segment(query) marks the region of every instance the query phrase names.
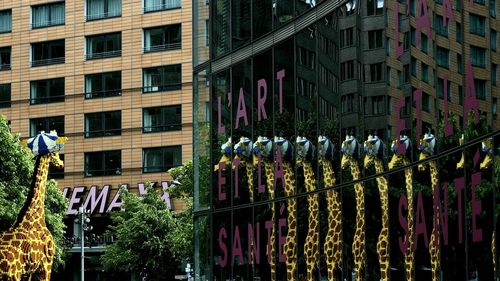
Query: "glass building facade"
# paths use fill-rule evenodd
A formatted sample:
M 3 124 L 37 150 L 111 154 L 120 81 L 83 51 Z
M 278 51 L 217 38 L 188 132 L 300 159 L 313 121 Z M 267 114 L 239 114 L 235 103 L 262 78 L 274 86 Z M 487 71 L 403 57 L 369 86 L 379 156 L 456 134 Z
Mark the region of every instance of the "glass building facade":
M 193 90 L 194 156 L 195 170 L 194 225 L 195 233 L 194 280 L 345 280 L 388 280 L 407 280 L 410 273 L 416 280 L 431 280 L 433 272 L 442 280 L 493 280 L 496 273 L 494 268 L 496 241 L 493 237 L 496 227 L 498 176 L 490 165 L 480 168 L 489 156 L 480 143 L 486 137 L 492 137 L 492 150 L 498 147 L 500 134 L 491 115 L 482 117 L 467 129 L 460 115 L 449 118 L 454 134 L 447 135 L 442 124 L 443 102 L 424 92 L 421 100 L 414 98 L 412 85 L 420 83 L 410 75 L 414 70 L 410 64 L 398 71 L 392 60 L 394 30 L 392 9 L 393 1 L 269 1 L 194 0 L 193 5 Z M 430 160 L 439 173 L 431 175 L 429 167 L 421 171 L 417 166 L 421 152 L 418 145 L 426 132 L 436 135 L 438 153 Z M 410 137 L 405 156 L 411 165 L 389 171 L 389 162 L 394 158 L 390 143 L 401 134 Z M 376 155 L 382 166 L 366 166 L 365 140 L 376 135 L 383 144 Z M 407 273 L 404 259 L 408 254 L 408 236 L 413 237 L 413 270 Z M 439 229 L 437 246 L 439 257 L 430 258 L 433 229 Z M 409 51 L 404 60 L 422 62 L 418 55 L 413 58 L 402 34 L 400 41 L 403 52 Z M 466 146 L 458 146 L 463 126 L 466 134 Z M 352 144 L 350 137 L 357 138 L 358 146 L 351 151 L 345 147 Z M 455 168 L 463 153 L 466 164 L 463 168 Z M 378 247 L 380 234 L 388 244 Z M 366 254 L 356 255 L 353 248 L 359 247 Z M 342 161 L 354 151 L 347 166 Z M 439 260 L 439 269 L 433 267 L 431 261 Z M 436 69 L 435 58 L 426 62 Z M 403 13 L 406 6 L 395 1 Z M 409 227 L 410 216 L 415 223 Z M 498 95 L 492 87 L 492 96 Z

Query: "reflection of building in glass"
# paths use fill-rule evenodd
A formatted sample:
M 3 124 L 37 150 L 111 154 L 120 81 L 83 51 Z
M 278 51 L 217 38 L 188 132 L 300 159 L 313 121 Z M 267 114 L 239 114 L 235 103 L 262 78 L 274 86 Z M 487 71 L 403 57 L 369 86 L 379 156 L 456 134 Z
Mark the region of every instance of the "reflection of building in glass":
M 85 251 L 91 259 L 85 261 L 87 280 L 118 280 L 123 277 L 103 272 L 99 259 L 104 244 L 111 243 L 112 239 L 104 239 L 103 234 L 110 222 L 106 215 L 107 210 L 119 210 L 115 196 L 121 185 L 126 185 L 134 194 L 144 190 L 144 181 L 154 182 L 157 189 L 168 186 L 172 180 L 165 171 L 192 158 L 192 77 L 192 27 L 191 1 L 174 0 L 92 0 L 80 1 L 66 0 L 47 4 L 40 1 L 4 2 L 0 3 L 0 112 L 9 122 L 13 133 L 20 133 L 23 140 L 42 131 L 57 130 L 58 134 L 67 136 L 71 140 L 60 157 L 66 162 L 64 171 L 50 170 L 49 178 L 56 178 L 71 203 L 66 221 L 68 245 L 74 254 L 54 279 L 59 280 L 73 280 L 72 273 L 79 273 L 79 228 L 72 222 L 80 205 L 92 211 L 93 238 L 85 244 L 93 247 Z M 182 203 L 175 201 L 172 205 L 174 209 L 184 208 Z
M 496 113 L 499 94 L 497 66 L 499 62 L 496 11 L 499 7 L 497 1 L 409 1 L 286 1 L 242 1 L 214 0 L 197 2 L 193 9 L 200 17 L 194 17 L 194 158 L 199 167 L 194 171 L 198 181 L 195 185 L 195 275 L 202 280 L 275 280 L 284 280 L 288 273 L 300 280 L 309 273 L 315 279 L 336 276 L 338 280 L 353 280 L 356 271 L 368 279 L 379 280 L 381 276 L 377 246 L 381 225 L 381 197 L 389 213 L 389 248 L 389 264 L 391 280 L 406 280 L 403 254 L 399 242 L 405 230 L 400 218 L 406 219 L 406 213 L 399 213 L 406 183 L 416 192 L 412 197 L 415 206 L 420 201 L 424 209 L 427 234 L 432 232 L 433 198 L 429 171 L 405 175 L 403 171 L 387 177 L 388 187 L 380 188 L 374 178 L 364 183 L 363 195 L 354 191 L 350 181 L 387 170 L 392 139 L 401 133 L 408 134 L 408 149 L 405 159 L 411 162 L 418 158 L 417 134 L 430 131 L 440 137 L 440 125 L 447 110 L 456 116 L 455 132 L 462 127 L 467 95 L 474 86 L 479 111 L 492 131 L 500 128 Z M 468 273 L 478 270 L 485 279 L 493 276 L 492 258 L 481 264 L 479 254 L 457 242 L 458 237 L 453 237 L 455 246 L 441 245 L 441 270 L 445 280 L 463 280 Z M 309 231 L 314 228 L 314 217 L 309 216 L 316 199 L 304 193 L 312 188 L 310 178 L 318 189 L 333 184 L 347 184 L 338 192 L 343 216 L 335 222 L 334 193 L 319 192 L 320 257 L 319 266 L 308 254 Z M 423 237 L 420 233 L 415 249 L 414 280 L 430 280 L 433 269 Z M 326 252 L 329 229 L 342 221 L 342 265 L 329 270 L 333 255 Z M 452 182 L 457 175 L 465 175 L 468 182 L 473 169 L 462 171 L 450 170 L 459 160 L 453 156 L 437 161 L 441 181 Z M 357 157 L 369 136 L 377 140 L 376 169 L 365 169 L 363 159 Z M 486 237 L 479 248 L 491 252 L 492 198 L 484 199 L 485 212 L 491 215 L 482 226 Z M 366 256 L 355 261 L 352 250 L 356 229 L 365 228 Z M 341 146 L 353 143 L 346 135 L 352 135 L 360 143 L 353 148 L 345 171 L 340 171 Z M 303 160 L 293 149 L 300 150 L 302 137 L 316 146 Z M 458 138 L 453 137 L 438 141 L 438 147 L 443 150 L 458 146 Z M 356 217 L 356 207 L 365 209 L 364 226 Z M 388 202 L 378 194 L 379 190 L 389 190 Z M 450 218 L 450 231 L 458 225 L 457 218 Z M 364 204 L 355 205 L 355 199 L 365 196 Z M 406 129 L 398 128 L 398 119 L 402 119 Z M 205 32 L 207 20 L 211 31 L 208 38 Z M 429 18 L 429 30 L 423 13 Z M 419 195 L 417 186 L 426 191 Z M 483 179 L 492 180 L 490 172 Z M 364 263 L 362 270 L 355 266 Z

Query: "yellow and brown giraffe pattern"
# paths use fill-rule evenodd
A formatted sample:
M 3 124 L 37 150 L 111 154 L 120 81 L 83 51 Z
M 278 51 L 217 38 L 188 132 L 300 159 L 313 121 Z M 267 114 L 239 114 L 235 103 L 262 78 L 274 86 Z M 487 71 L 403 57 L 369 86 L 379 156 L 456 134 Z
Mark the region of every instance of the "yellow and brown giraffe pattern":
M 342 210 L 341 197 L 339 191 L 332 189 L 326 190 L 326 200 L 328 212 L 328 231 L 325 238 L 324 247 L 324 251 L 326 258 L 327 272 L 329 281 L 335 281 L 336 279 L 335 270 L 341 268 L 342 260 Z M 330 188 L 334 186 L 336 182 L 333 166 L 330 160 L 326 157 L 327 149 L 332 149 L 332 147 L 328 148 L 327 146 L 332 146 L 332 142 L 324 137 L 320 136 L 318 145 L 319 165 L 321 165 L 323 172 L 324 187 Z
M 45 223 L 45 214 L 44 207 L 46 184 L 49 166 L 51 164 L 58 168 L 62 167 L 63 163 L 59 158 L 58 152 L 54 152 L 43 155 L 37 157 L 31 190 L 32 194 L 27 200 L 31 200 L 28 207 L 23 215 L 19 217 L 13 227 L 3 233 L 0 237 L 0 279 L 7 278 L 7 280 L 20 281 L 24 276 L 28 276 L 29 280 L 42 280 L 49 281 L 50 279 L 55 248 L 52 236 Z
M 388 280 L 390 272 L 389 243 L 389 205 L 388 182 L 386 178 L 382 176 L 376 178 L 378 186 L 381 204 L 382 224 L 377 244 L 377 252 L 380 266 L 381 280 Z M 367 141 L 365 141 L 365 153 L 366 151 L 364 162 L 365 169 L 373 165 L 377 174 L 382 174 L 384 171 L 384 166 L 382 161 L 376 154 L 380 148 L 383 152 L 383 143 L 377 138 L 370 135 Z M 382 147 L 374 148 L 372 141 L 378 142 Z

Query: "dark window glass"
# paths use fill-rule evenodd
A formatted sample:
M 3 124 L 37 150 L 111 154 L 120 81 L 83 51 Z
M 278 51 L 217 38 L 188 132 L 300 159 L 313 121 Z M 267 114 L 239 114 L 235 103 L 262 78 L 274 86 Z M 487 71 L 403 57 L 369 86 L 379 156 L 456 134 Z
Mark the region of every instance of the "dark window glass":
M 120 70 L 115 72 L 111 72 L 92 74 L 85 76 L 85 98 L 96 98 L 117 96 L 121 95 L 121 74 Z
M 460 75 L 463 71 L 462 55 L 461 54 L 457 54 L 457 70 L 459 74 L 460 72 Z
M 443 16 L 439 15 L 436 14 L 434 21 L 434 26 L 437 34 L 442 35 L 440 36 L 448 37 L 449 29 L 448 30 L 449 24 L 449 23 L 445 26 L 443 23 Z
M 178 90 L 181 89 L 182 84 L 181 77 L 181 65 L 180 64 L 174 65 L 165 66 L 143 69 L 143 93 Z
M 341 97 L 341 105 L 342 113 L 349 113 L 354 112 L 354 94 L 349 94 Z
M 482 36 L 486 35 L 485 34 L 485 26 L 486 18 L 482 16 L 477 15 L 470 13 L 469 16 L 470 21 L 469 24 L 469 28 L 470 33 Z
M 486 80 L 476 79 L 474 79 L 474 83 L 476 94 L 477 99 L 484 100 L 486 100 L 487 94 L 487 85 Z
M 384 114 L 384 97 L 382 96 L 374 96 L 376 97 L 372 97 L 372 113 L 373 115 L 377 115 Z
M 0 71 L 5 70 L 10 70 L 11 68 L 11 48 L 10 46 L 8 47 L 4 47 L 0 48 Z
M 351 46 L 354 44 L 354 38 L 353 36 L 354 30 L 351 26 L 351 28 L 344 29 L 340 31 L 340 46 L 341 48 Z
M 491 64 L 491 81 L 492 85 L 497 85 L 498 75 L 498 65 L 496 64 Z
M 113 151 L 91 152 L 85 153 L 84 157 L 85 159 L 85 166 L 84 168 L 86 177 L 98 176 L 121 175 L 121 150 L 115 150 Z
M 45 27 L 57 25 L 61 25 L 65 23 L 65 2 L 57 2 L 59 3 L 54 3 L 35 6 L 32 6 L 32 27 L 35 28 Z
M 232 49 L 235 49 L 241 46 L 250 41 L 251 37 L 251 25 L 252 27 L 251 18 L 251 1 L 232 1 L 231 7 L 232 11 L 231 25 L 232 37 Z
M 36 135 L 42 131 L 49 132 L 53 130 L 57 132 L 59 136 L 64 135 L 64 116 L 57 116 L 53 117 L 46 117 L 42 118 L 30 119 L 30 135 L 31 137 Z
M 213 17 L 211 17 L 212 21 L 212 38 L 211 36 L 212 44 L 212 50 L 214 57 L 218 57 L 225 53 L 229 51 L 230 45 L 230 0 L 213 0 L 213 5 L 212 9 Z M 256 31 L 254 27 L 254 34 Z M 255 19 L 254 22 L 255 25 Z
M 181 7 L 181 0 L 144 0 L 144 12 L 149 12 L 165 10 L 179 8 Z
M 424 92 L 422 96 L 422 110 L 428 112 L 430 112 L 430 105 L 431 101 L 430 100 L 430 96 L 426 93 Z
M 64 78 L 55 78 L 46 80 L 32 81 L 30 83 L 30 98 L 31 96 L 30 104 L 40 104 L 58 102 L 64 102 L 65 96 L 65 82 Z
M 49 179 L 64 179 L 64 167 L 61 169 L 56 168 L 52 165 L 49 165 L 48 178 Z M 64 154 L 59 154 L 59 158 L 64 162 L 65 156 Z
M 61 40 L 51 41 L 36 43 L 32 43 L 32 59 L 31 66 L 34 67 L 39 66 L 43 66 L 55 64 L 60 64 L 65 62 L 65 40 L 63 39 Z
M 161 172 L 165 172 L 169 169 L 181 165 L 182 160 L 182 156 L 181 146 L 172 146 L 170 147 L 164 147 L 143 149 L 143 173 Z
M 382 15 L 383 13 L 384 4 L 384 0 L 368 0 L 367 3 L 367 14 L 368 16 L 375 15 Z
M 496 18 L 496 0 L 490 0 L 490 6 L 489 4 L 490 12 L 490 16 L 494 18 Z
M 457 22 L 456 25 L 456 41 L 458 42 L 462 42 L 462 26 L 461 24 Z
M 449 68 L 449 50 L 438 46 L 436 50 L 437 65 L 438 65 L 445 68 Z
M 108 18 L 121 16 L 122 9 L 122 5 L 121 0 L 87 0 L 87 7 L 86 5 L 87 10 L 86 19 L 88 20 L 92 20 Z
M 9 84 L 0 84 L 0 108 L 7 108 L 11 106 L 11 85 Z
M 422 80 L 425 82 L 429 82 L 429 67 L 426 63 L 425 65 L 422 61 L 421 65 L 422 69 Z
M 354 61 L 349 61 L 341 63 L 341 70 L 340 68 L 341 74 L 341 81 L 352 79 L 354 78 Z
M 495 30 L 491 30 L 490 35 L 490 47 L 492 51 L 496 51 L 497 49 L 497 32 Z
M 437 90 L 439 98 L 444 99 L 444 79 L 438 78 Z M 447 93 L 448 91 L 447 97 L 448 101 L 451 101 L 451 82 L 449 79 L 447 82 Z
M 162 51 L 169 50 L 175 50 L 181 48 L 181 24 L 171 25 L 165 26 L 146 29 L 144 31 L 144 52 Z
M 97 137 L 112 136 L 121 135 L 121 111 L 112 111 L 108 112 L 89 113 L 85 114 L 85 137 Z
M 161 107 L 147 108 L 143 109 L 143 132 L 153 132 L 172 131 L 181 130 L 182 126 L 181 105 L 175 105 L 173 106 L 167 106 Z
M 294 14 L 294 8 L 290 1 L 288 0 L 276 0 L 275 3 L 277 3 L 273 6 L 274 28 L 278 27 L 292 19 Z
M 425 53 L 428 53 L 428 37 L 424 34 L 422 32 L 421 37 L 421 51 Z
M 265 0 L 252 0 L 253 8 L 252 13 L 253 21 L 252 19 L 253 25 L 253 38 L 256 39 L 267 33 L 271 31 L 272 25 L 273 1 Z M 289 5 L 293 6 L 293 1 L 289 0 L 285 3 L 280 4 L 282 5 Z M 223 2 L 228 0 L 215 0 L 218 2 Z
M 12 10 L 2 10 L 4 11 L 0 11 L 0 33 L 2 33 L 11 32 L 12 28 Z
M 484 68 L 486 65 L 486 49 L 470 45 L 470 54 L 472 62 L 472 65 L 475 66 Z
M 113 57 L 121 56 L 121 32 L 116 33 L 112 33 L 86 37 L 87 44 L 86 55 L 86 59 L 97 59 Z

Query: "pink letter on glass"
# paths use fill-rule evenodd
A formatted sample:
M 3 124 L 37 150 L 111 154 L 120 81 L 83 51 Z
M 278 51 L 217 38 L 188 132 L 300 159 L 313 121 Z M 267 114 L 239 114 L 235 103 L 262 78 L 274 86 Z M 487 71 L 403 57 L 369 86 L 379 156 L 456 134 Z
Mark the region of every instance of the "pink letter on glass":
M 402 44 L 400 44 L 399 39 L 400 41 L 399 24 L 399 5 L 397 1 L 394 1 L 394 20 L 395 18 L 394 42 L 396 53 L 396 57 L 398 60 L 403 53 L 404 51 L 404 48 Z
M 479 123 L 479 116 L 478 107 L 474 82 L 474 76 L 470 58 L 467 62 L 466 71 L 466 87 L 465 91 L 464 112 L 464 122 L 463 124 L 465 129 L 467 127 L 468 119 L 468 115 L 471 109 L 474 110 L 474 123 L 477 124 Z
M 448 76 L 449 75 L 445 74 L 444 79 L 444 105 L 444 121 L 445 127 L 444 129 L 445 133 L 445 137 L 447 137 L 453 134 L 453 127 L 451 123 L 449 123 L 449 118 L 448 105 L 449 107 L 448 94 L 449 91 L 448 86 Z
M 223 162 L 221 162 L 219 163 L 218 176 L 218 200 L 220 201 L 224 201 L 226 198 L 226 193 L 222 191 L 222 185 L 225 185 L 226 183 L 226 178 L 222 176 L 222 171 L 225 167 L 227 165 Z
M 222 125 L 222 97 L 220 96 L 217 97 L 218 105 L 218 114 L 217 112 L 218 118 L 218 133 L 223 134 L 225 133 L 225 126 Z
M 220 256 L 219 259 L 219 263 L 222 269 L 223 268 L 227 265 L 228 252 L 227 254 L 227 247 L 224 241 L 227 237 L 227 232 L 225 228 L 223 227 L 222 227 L 219 232 L 218 239 L 219 247 L 223 254 L 223 256 Z
M 418 248 L 418 238 L 421 233 L 424 237 L 425 246 L 427 249 L 429 244 L 428 240 L 426 224 L 425 219 L 425 215 L 424 211 L 422 195 L 421 191 L 418 192 L 416 219 L 416 226 L 415 235 L 414 250 Z
M 258 79 L 257 94 L 258 98 L 257 100 L 258 110 L 257 108 L 258 117 L 258 121 L 261 121 L 263 117 L 263 119 L 267 119 L 267 116 L 265 108 L 265 104 L 267 97 L 267 83 L 265 79 L 260 79 L 259 81 Z M 263 93 L 262 97 L 261 93 Z
M 443 7 L 444 11 L 443 22 L 443 26 L 445 27 L 447 26 L 449 21 L 455 21 L 455 19 L 452 5 L 450 2 L 450 0 L 443 0 Z
M 279 97 L 279 103 L 280 113 L 283 113 L 283 79 L 285 76 L 285 69 L 281 69 L 283 70 L 278 71 L 276 76 L 278 81 Z
M 245 263 L 243 256 L 242 248 L 241 244 L 241 240 L 240 235 L 239 228 L 236 224 L 235 229 L 233 242 L 232 255 L 232 265 L 236 264 L 235 263 L 235 258 L 238 257 L 238 265 L 244 265 Z
M 430 23 L 430 19 L 428 14 L 427 1 L 428 0 L 418 0 L 417 11 L 417 21 L 416 40 L 416 44 L 420 44 L 421 34 L 421 29 L 426 26 L 427 32 L 427 36 L 431 38 L 432 34 Z
M 247 114 L 243 88 L 240 88 L 238 103 L 238 107 L 236 117 L 235 128 L 236 130 L 239 126 L 239 119 L 242 118 L 243 118 L 245 126 L 248 126 L 248 119 Z

